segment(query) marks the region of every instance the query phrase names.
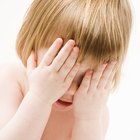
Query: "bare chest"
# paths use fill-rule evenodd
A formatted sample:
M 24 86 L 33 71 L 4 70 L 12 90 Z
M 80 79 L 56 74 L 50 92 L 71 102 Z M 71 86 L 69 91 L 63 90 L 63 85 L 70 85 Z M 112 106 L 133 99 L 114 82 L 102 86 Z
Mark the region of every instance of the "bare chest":
M 73 125 L 73 120 L 72 115 L 68 113 L 69 114 L 60 113 L 56 112 L 52 112 L 54 113 L 51 113 L 50 118 L 47 124 L 41 140 L 70 140 L 71 138 L 72 129 Z

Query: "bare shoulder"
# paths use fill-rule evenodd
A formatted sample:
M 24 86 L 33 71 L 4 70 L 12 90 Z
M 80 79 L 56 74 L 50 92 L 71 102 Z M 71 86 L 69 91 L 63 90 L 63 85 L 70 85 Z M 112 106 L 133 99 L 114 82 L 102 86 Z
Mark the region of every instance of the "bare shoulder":
M 1 79 L 0 82 L 1 80 L 0 84 L 2 85 L 1 82 L 5 83 L 6 82 L 8 86 L 9 81 L 10 82 L 20 85 L 19 86 L 19 88 L 22 88 L 19 90 L 23 91 L 25 88 L 25 83 L 24 85 L 26 78 L 26 70 L 24 66 L 19 62 L 8 62 L 4 63 L 1 63 L 0 66 L 0 75 Z
M 16 76 L 17 72 L 18 72 L 18 73 L 22 71 L 24 71 L 24 66 L 19 62 L 7 62 L 5 63 L 0 63 L 0 73 L 3 72 L 13 73 L 14 72 Z
M 3 113 L 0 113 L 0 129 L 11 119 L 17 110 L 19 106 L 22 101 L 23 97 L 24 97 L 23 94 L 25 75 L 25 70 L 24 66 L 23 66 L 19 63 L 10 62 L 6 63 L 8 62 L 1 64 L 0 65 L 0 100 L 0 111 Z

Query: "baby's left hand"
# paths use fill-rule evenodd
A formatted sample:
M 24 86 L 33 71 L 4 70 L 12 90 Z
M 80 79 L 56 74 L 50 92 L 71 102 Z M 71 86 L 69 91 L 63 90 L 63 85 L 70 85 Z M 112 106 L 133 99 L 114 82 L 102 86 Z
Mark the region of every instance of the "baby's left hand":
M 74 115 L 75 119 L 88 120 L 96 119 L 102 115 L 102 112 L 107 103 L 107 100 L 109 96 L 109 94 L 112 88 L 112 81 L 115 73 L 115 69 L 116 61 L 112 62 L 108 63 L 110 64 L 103 64 L 96 70 L 98 71 L 92 72 L 91 70 L 86 72 L 86 73 L 83 79 L 79 88 L 76 92 L 74 96 L 73 105 Z

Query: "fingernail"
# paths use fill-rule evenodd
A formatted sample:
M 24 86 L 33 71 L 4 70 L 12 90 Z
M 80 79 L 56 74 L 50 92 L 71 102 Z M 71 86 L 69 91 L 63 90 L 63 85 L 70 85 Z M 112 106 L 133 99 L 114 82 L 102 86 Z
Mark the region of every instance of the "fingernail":
M 71 45 L 75 45 L 75 41 L 71 39 L 68 41 Z
M 63 39 L 62 38 L 58 38 L 55 40 L 61 43 L 63 42 Z

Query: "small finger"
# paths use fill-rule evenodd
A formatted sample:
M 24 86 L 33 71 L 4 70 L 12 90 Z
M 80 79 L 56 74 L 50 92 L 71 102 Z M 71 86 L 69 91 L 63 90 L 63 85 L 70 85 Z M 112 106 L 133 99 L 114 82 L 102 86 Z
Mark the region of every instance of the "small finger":
M 95 89 L 97 88 L 99 82 L 103 72 L 107 64 L 102 64 L 102 65 L 98 67 L 98 68 L 94 73 L 93 71 L 92 81 L 91 79 L 91 84 L 92 86 L 91 87 Z
M 49 49 L 44 56 L 40 64 L 40 66 L 45 66 L 43 65 L 47 66 L 50 65 L 58 53 L 63 43 L 63 40 L 61 38 L 57 38 L 53 43 Z
M 65 79 L 65 83 L 66 81 L 70 86 L 71 84 L 79 69 L 80 65 L 80 63 L 76 63 L 73 67 L 71 71 L 69 73 Z
M 113 80 L 116 73 L 116 68 L 115 66 L 110 76 L 109 77 L 109 78 L 105 86 L 105 89 L 112 89 L 113 87 Z
M 60 51 L 53 61 L 51 65 L 51 69 L 54 71 L 59 71 L 59 70 L 62 66 L 70 54 L 75 44 L 75 41 L 73 40 L 69 40 Z
M 93 71 L 89 70 L 90 71 L 87 71 L 80 85 L 79 90 L 82 92 L 80 93 L 87 94 L 88 94 L 88 92 L 90 85 Z
M 108 64 L 103 72 L 103 73 L 98 84 L 98 88 L 105 88 L 105 86 L 111 74 L 116 63 L 117 62 L 112 62 Z
M 59 71 L 60 74 L 65 78 L 71 70 L 76 62 L 77 58 L 78 58 L 79 48 L 78 47 L 74 47 L 70 55 L 67 60 L 66 60 L 62 66 Z

